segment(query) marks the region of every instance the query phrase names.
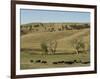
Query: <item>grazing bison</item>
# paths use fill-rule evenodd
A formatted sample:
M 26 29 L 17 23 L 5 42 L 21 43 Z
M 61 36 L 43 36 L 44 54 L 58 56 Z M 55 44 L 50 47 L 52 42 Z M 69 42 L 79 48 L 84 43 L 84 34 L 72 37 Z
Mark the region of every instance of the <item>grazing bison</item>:
M 52 62 L 52 64 L 58 64 L 58 62 Z
M 77 60 L 74 60 L 75 63 L 77 63 Z
M 79 60 L 74 60 L 75 63 L 81 63 L 83 61 Z
M 87 62 L 80 62 L 83 64 L 87 64 L 91 62 L 89 61 L 85 61 Z
M 46 64 L 48 62 L 46 61 L 42 61 L 40 62 Z
M 63 63 L 68 64 L 73 64 L 75 62 L 73 61 L 66 61 Z
M 61 62 L 61 64 L 65 62 L 63 61 L 58 61 L 59 65 Z
M 31 60 L 29 61 L 32 63 L 35 61 Z
M 37 60 L 34 62 L 39 63 L 41 62 L 41 60 Z

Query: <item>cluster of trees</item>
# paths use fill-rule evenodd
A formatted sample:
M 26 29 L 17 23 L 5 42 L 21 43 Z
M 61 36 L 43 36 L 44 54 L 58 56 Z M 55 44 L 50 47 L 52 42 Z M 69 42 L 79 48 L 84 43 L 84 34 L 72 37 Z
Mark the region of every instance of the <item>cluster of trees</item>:
M 55 54 L 57 50 L 57 44 L 58 44 L 56 40 L 55 41 L 43 42 L 41 44 L 42 54 L 46 55 L 47 54 Z M 82 53 L 86 53 L 90 51 L 90 47 L 88 46 L 87 50 L 86 47 L 86 46 L 85 42 L 79 39 L 75 39 L 71 41 L 72 45 L 72 46 L 75 50 L 76 54 Z
M 65 24 L 61 23 L 63 24 L 57 24 L 59 25 L 47 23 L 46 24 L 44 23 L 40 23 L 38 24 L 33 24 L 25 25 L 21 25 L 21 33 L 24 34 L 28 32 L 41 32 L 39 31 L 44 32 L 46 31 L 47 32 L 63 31 L 66 30 L 70 30 L 77 29 L 77 30 L 81 29 L 90 28 L 90 25 L 88 24 Z M 41 28 L 42 28 L 42 29 L 41 30 Z
M 86 46 L 84 41 L 81 40 L 83 39 L 75 39 L 72 41 L 72 45 L 75 50 L 76 54 L 82 53 L 86 53 Z M 90 47 L 88 47 L 87 50 L 89 52 Z
M 51 40 L 48 42 L 42 42 L 41 44 L 41 48 L 43 52 L 43 54 L 46 54 L 44 55 L 49 54 L 55 54 L 57 46 L 57 41 L 56 40 L 52 41 Z
M 80 29 L 90 28 L 90 25 L 88 24 L 83 24 L 79 25 L 75 24 L 74 25 L 70 25 L 70 28 L 79 30 Z

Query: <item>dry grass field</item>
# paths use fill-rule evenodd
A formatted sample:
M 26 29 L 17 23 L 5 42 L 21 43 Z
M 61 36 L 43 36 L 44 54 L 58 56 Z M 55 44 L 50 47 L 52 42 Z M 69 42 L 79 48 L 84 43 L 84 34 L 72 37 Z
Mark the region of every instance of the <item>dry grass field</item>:
M 81 29 L 72 29 L 60 31 L 52 31 L 54 32 L 49 31 L 45 31 L 39 32 L 41 31 L 35 32 L 31 32 L 21 35 L 20 40 L 21 49 L 20 58 L 20 68 L 23 69 L 29 69 L 46 68 L 63 67 L 70 67 L 89 66 L 90 64 L 90 54 L 89 50 L 90 34 L 90 28 L 83 28 Z M 79 52 L 77 48 L 80 48 L 80 51 Z M 78 42 L 75 40 L 78 40 L 82 42 Z M 75 47 L 76 43 L 78 45 L 77 47 Z M 50 45 L 52 49 L 50 52 Z M 56 41 L 56 44 L 54 44 L 55 42 L 53 41 Z M 56 50 L 53 52 L 51 51 L 54 50 Z M 78 51 L 78 55 L 77 53 L 76 51 Z M 79 47 L 79 44 L 81 46 Z

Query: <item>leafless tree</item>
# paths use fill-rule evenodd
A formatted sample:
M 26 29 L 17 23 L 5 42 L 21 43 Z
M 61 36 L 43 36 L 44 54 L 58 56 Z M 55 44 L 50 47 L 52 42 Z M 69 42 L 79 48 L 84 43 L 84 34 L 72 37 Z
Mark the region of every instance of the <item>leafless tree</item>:
M 80 52 L 81 49 L 84 53 L 85 51 L 85 44 L 82 40 L 76 39 L 74 39 L 72 43 L 74 49 L 75 49 L 77 54 L 81 53 Z
M 51 53 L 51 54 L 55 54 L 57 46 L 57 41 L 55 39 L 54 41 L 50 41 L 49 44 L 48 48 Z

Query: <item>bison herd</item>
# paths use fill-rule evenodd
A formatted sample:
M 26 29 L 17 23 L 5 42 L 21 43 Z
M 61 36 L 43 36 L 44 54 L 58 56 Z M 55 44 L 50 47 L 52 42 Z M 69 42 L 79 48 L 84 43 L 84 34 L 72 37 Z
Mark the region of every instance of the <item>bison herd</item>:
M 91 62 L 89 61 L 83 61 L 79 60 L 81 61 L 74 60 L 72 61 L 55 61 L 50 63 L 56 65 L 59 64 L 69 64 L 69 65 L 77 63 L 84 64 L 89 64 Z M 39 63 L 44 64 L 48 64 L 50 62 L 48 62 L 45 60 L 37 60 L 33 61 L 35 60 L 30 60 L 30 63 Z

